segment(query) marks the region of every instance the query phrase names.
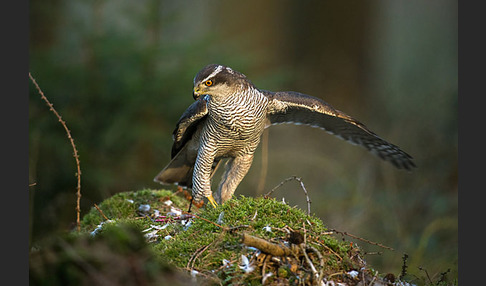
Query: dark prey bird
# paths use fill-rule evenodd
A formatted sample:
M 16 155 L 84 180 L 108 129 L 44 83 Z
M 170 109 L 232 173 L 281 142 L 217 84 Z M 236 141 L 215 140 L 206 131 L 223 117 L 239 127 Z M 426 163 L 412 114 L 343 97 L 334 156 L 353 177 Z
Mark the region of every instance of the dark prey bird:
M 252 163 L 253 157 L 264 129 L 274 124 L 287 123 L 302 124 L 318 127 L 351 143 L 364 147 L 384 160 L 391 162 L 395 167 L 409 170 L 415 166 L 412 157 L 396 146 L 382 139 L 361 123 L 318 98 L 292 91 L 274 92 L 258 89 L 243 74 L 223 65 L 211 64 L 199 71 L 194 79 L 193 97 L 196 101 L 182 114 L 173 133 L 173 143 L 170 162 L 153 180 L 165 184 L 174 184 L 191 189 L 194 202 L 206 197 L 213 206 L 231 198 L 237 187 L 248 171 Z M 219 163 L 224 157 L 229 159 L 217 192 L 213 199 L 211 187 L 211 178 Z

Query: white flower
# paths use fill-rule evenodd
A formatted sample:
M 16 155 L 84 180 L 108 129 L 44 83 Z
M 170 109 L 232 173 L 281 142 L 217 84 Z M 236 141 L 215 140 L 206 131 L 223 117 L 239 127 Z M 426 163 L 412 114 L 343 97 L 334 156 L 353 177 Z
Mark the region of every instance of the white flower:
M 165 240 L 169 240 L 173 237 L 170 235 L 168 235 L 164 237 Z
M 130 199 L 126 199 L 126 201 L 128 201 L 130 203 L 134 203 L 134 201 Z
M 262 228 L 264 229 L 264 230 L 268 232 L 272 232 L 272 230 L 270 226 L 268 225 Z

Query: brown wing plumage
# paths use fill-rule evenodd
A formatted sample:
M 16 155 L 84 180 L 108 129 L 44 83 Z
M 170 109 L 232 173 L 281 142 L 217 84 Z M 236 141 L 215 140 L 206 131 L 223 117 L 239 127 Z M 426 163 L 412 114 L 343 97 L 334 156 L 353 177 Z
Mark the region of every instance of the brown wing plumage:
M 173 139 L 174 141 L 171 152 L 171 158 L 173 158 L 185 145 L 193 136 L 198 127 L 206 117 L 208 112 L 207 107 L 207 103 L 204 98 L 200 98 L 190 105 L 184 112 L 177 123 L 175 128 L 173 132 Z
M 267 116 L 271 124 L 291 123 L 308 125 L 321 128 L 330 133 L 353 144 L 359 145 L 364 147 L 384 160 L 391 162 L 395 167 L 410 170 L 415 166 L 412 157 L 403 151 L 397 146 L 390 143 L 381 138 L 369 129 L 363 124 L 351 117 L 340 111 L 335 109 L 330 105 L 324 101 L 315 97 L 295 92 L 272 92 L 261 90 L 269 98 L 270 102 Z
M 181 187 L 192 188 L 192 180 L 194 165 L 196 160 L 200 137 L 200 132 L 208 113 L 206 102 L 204 98 L 200 98 L 187 108 L 180 118 L 173 132 L 173 139 L 174 141 L 171 152 L 171 160 L 167 166 L 154 178 L 154 181 L 164 184 L 176 184 Z M 219 159 L 213 163 L 212 174 L 216 170 L 219 164 Z

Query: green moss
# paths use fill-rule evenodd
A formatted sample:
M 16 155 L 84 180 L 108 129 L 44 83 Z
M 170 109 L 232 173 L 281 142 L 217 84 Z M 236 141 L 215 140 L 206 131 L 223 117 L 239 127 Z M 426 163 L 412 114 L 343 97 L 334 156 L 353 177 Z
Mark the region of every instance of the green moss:
M 121 252 L 129 253 L 135 251 L 131 235 L 115 229 L 119 225 L 128 225 L 143 232 L 155 256 L 162 261 L 166 261 L 177 268 L 187 270 L 196 269 L 204 279 L 213 279 L 215 284 L 239 284 L 258 285 L 262 282 L 263 268 L 272 275 L 267 282 L 276 283 L 312 284 L 316 274 L 311 272 L 307 259 L 302 254 L 281 258 L 271 258 L 259 253 L 257 249 L 250 248 L 242 244 L 241 236 L 244 232 L 276 244 L 289 243 L 302 243 L 305 236 L 305 244 L 309 247 L 306 254 L 314 267 L 326 277 L 333 277 L 333 280 L 343 282 L 357 282 L 345 274 L 351 270 L 359 270 L 361 278 L 368 282 L 374 278 L 374 270 L 367 267 L 360 253 L 360 249 L 341 239 L 337 239 L 329 234 L 322 220 L 299 209 L 270 198 L 235 197 L 224 204 L 214 208 L 209 205 L 199 209 L 193 208 L 194 216 L 189 219 L 172 218 L 162 222 L 155 221 L 154 215 L 158 213 L 163 216 L 175 208 L 184 211 L 188 208 L 188 200 L 168 190 L 141 190 L 143 191 L 119 193 L 99 204 L 99 208 L 112 222 L 98 226 L 105 220 L 99 211 L 93 207 L 84 217 L 82 223 L 82 233 L 90 233 L 97 229 L 96 236 L 109 230 L 117 239 L 106 238 L 108 245 L 117 245 Z M 247 273 L 240 267 L 243 257 L 248 258 L 253 269 Z M 139 207 L 146 204 L 150 205 L 150 212 L 140 212 Z M 171 206 L 166 205 L 168 200 L 172 202 Z M 123 244 L 129 244 L 124 251 Z M 288 233 L 294 234 L 293 239 Z M 324 268 L 320 269 L 322 263 Z
M 151 211 L 150 211 L 144 215 L 149 215 L 154 213 L 154 210 L 164 210 L 170 208 L 164 202 L 168 200 L 172 201 L 174 205 L 180 208 L 188 208 L 188 202 L 182 198 L 176 195 L 171 190 L 156 190 L 146 189 L 141 191 L 131 192 L 124 192 L 116 194 L 102 202 L 98 206 L 106 217 L 111 220 L 115 220 L 119 223 L 125 223 L 138 226 L 139 230 L 150 226 L 151 221 L 148 219 L 135 219 L 142 217 L 138 209 L 143 204 L 147 204 L 151 206 Z M 82 218 L 81 227 L 82 232 L 92 232 L 99 224 L 105 220 L 101 213 L 93 206 L 90 211 Z
M 163 258 L 168 260 L 178 267 L 184 268 L 188 265 L 197 269 L 203 268 L 207 271 L 235 271 L 235 269 L 229 268 L 221 270 L 223 258 L 237 264 L 241 255 L 250 255 L 254 254 L 241 244 L 241 232 L 248 232 L 252 235 L 276 242 L 284 240 L 287 234 L 285 230 L 289 229 L 305 233 L 308 238 L 312 238 L 312 245 L 320 251 L 326 251 L 324 245 L 332 249 L 342 257 L 346 257 L 351 248 L 348 243 L 339 241 L 325 234 L 327 230 L 322 221 L 313 216 L 309 216 L 299 209 L 291 207 L 274 199 L 254 198 L 241 196 L 215 208 L 208 208 L 203 210 L 198 214 L 202 219 L 194 219 L 193 223 L 187 230 L 176 233 L 173 240 L 161 241 L 153 246 Z M 330 268 L 340 268 L 338 261 L 331 253 L 326 259 Z M 228 279 L 228 274 L 219 273 L 223 280 Z M 201 254 L 197 254 L 205 245 L 207 249 Z M 220 224 L 218 226 L 208 221 Z M 222 222 L 218 221 L 222 216 Z

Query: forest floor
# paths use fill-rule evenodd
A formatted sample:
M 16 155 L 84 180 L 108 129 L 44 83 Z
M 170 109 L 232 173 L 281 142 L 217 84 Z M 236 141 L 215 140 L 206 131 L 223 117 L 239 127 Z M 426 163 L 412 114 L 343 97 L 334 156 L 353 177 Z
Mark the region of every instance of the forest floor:
M 119 193 L 92 208 L 83 218 L 80 232 L 73 232 L 65 236 L 55 237 L 30 253 L 30 280 L 33 285 L 155 285 L 282 285 L 456 285 L 457 281 L 449 282 L 446 272 L 436 281 L 432 282 L 425 277 L 412 277 L 406 273 L 406 257 L 400 273 L 380 273 L 367 264 L 358 245 L 347 240 L 326 228 L 322 220 L 284 202 L 264 197 L 254 198 L 239 196 L 215 208 L 209 205 L 199 208 L 192 206 L 193 212 L 187 213 L 188 206 L 187 193 L 164 190 L 142 190 L 140 191 Z

